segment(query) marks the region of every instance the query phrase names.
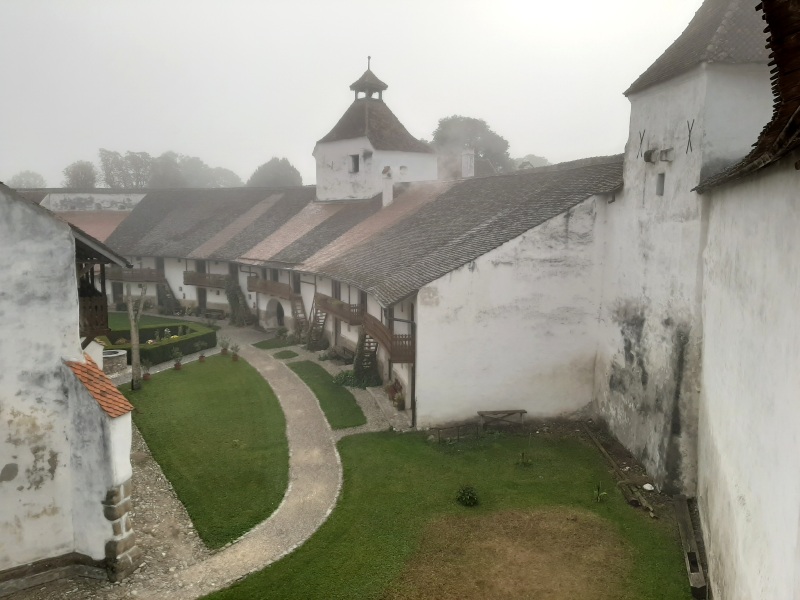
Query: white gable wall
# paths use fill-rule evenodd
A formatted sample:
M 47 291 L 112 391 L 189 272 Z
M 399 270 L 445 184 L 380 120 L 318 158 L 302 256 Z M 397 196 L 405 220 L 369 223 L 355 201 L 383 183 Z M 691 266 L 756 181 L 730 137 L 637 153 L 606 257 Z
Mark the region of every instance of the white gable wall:
M 594 335 L 597 310 L 598 283 L 595 262 L 594 227 L 598 198 L 593 197 L 564 213 L 489 252 L 470 263 L 421 288 L 417 297 L 417 422 L 420 427 L 476 417 L 476 411 L 515 408 L 526 409 L 530 417 L 554 417 L 575 413 L 591 404 L 595 353 Z
M 800 471 L 796 460 L 800 453 L 800 317 L 797 310 L 800 297 L 800 199 L 797 194 L 800 177 L 794 166 L 799 154 L 755 176 L 709 191 L 710 213 L 705 259 L 703 316 L 704 332 L 702 395 L 699 425 L 699 501 L 715 597 L 736 600 L 800 597 Z

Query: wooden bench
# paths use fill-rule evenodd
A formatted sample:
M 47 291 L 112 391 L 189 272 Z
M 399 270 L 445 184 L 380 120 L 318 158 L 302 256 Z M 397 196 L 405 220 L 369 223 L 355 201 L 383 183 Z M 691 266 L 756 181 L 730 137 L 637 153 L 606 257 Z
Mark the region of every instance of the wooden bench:
M 503 422 L 509 424 L 517 424 L 511 420 L 515 415 L 519 415 L 519 423 L 520 425 L 524 424 L 524 415 L 528 412 L 523 409 L 506 409 L 504 410 L 480 411 L 477 412 L 480 418 L 480 427 L 482 431 L 486 428 L 484 427 L 494 422 Z

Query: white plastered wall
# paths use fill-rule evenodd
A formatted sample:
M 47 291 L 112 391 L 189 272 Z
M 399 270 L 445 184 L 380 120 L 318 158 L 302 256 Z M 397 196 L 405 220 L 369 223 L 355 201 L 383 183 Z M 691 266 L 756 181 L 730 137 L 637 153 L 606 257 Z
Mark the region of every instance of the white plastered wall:
M 696 193 L 690 191 L 701 181 L 701 171 L 715 170 L 746 154 L 772 113 L 766 65 L 700 66 L 685 74 L 631 96 L 630 130 L 625 154 L 624 189 L 598 223 L 604 243 L 602 262 L 604 270 L 594 391 L 599 411 L 619 440 L 641 460 L 658 486 L 671 492 L 682 491 L 692 495 L 696 489 L 698 392 L 700 384 L 702 336 L 700 263 L 707 219 Z M 646 162 L 643 155 L 646 150 L 656 150 L 656 162 Z M 656 193 L 659 174 L 664 176 L 663 195 Z M 670 150 L 668 160 L 661 160 L 660 152 Z
M 66 390 L 62 359 L 81 360 L 78 327 L 78 303 L 73 240 L 69 227 L 22 201 L 10 198 L 0 192 L 0 244 L 4 258 L 0 263 L 0 275 L 5 283 L 0 292 L 0 318 L 3 322 L 4 343 L 0 343 L 0 417 L 4 430 L 0 442 L 0 570 L 73 551 L 73 541 L 69 398 Z
M 593 336 L 597 310 L 593 231 L 598 198 L 590 198 L 563 214 L 515 238 L 474 261 L 421 288 L 417 296 L 417 422 L 421 427 L 475 417 L 478 410 L 526 409 L 532 417 L 552 417 L 573 414 L 591 404 L 594 358 Z
M 796 460 L 800 453 L 800 317 L 797 310 L 800 297 L 800 217 L 799 176 L 793 165 L 799 154 L 752 177 L 707 192 L 710 207 L 708 237 L 704 258 L 703 328 L 704 332 L 702 394 L 699 424 L 699 502 L 715 598 L 730 600 L 800 597 L 800 474 Z
M 317 163 L 316 178 L 317 199 L 321 201 L 372 198 L 383 190 L 383 168 L 391 167 L 392 177 L 395 182 L 412 181 L 429 181 L 436 180 L 438 175 L 438 167 L 436 155 L 432 153 L 385 151 L 375 150 L 367 137 L 316 144 L 313 154 Z M 352 172 L 352 155 L 359 155 L 359 172 Z

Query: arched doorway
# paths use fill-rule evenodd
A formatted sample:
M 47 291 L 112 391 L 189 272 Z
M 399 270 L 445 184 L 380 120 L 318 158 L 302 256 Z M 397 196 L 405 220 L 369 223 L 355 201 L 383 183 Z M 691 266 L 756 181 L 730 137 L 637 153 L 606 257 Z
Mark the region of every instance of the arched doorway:
M 284 327 L 284 310 L 281 303 L 274 298 L 269 300 L 266 306 L 264 318 L 265 327 L 268 328 Z

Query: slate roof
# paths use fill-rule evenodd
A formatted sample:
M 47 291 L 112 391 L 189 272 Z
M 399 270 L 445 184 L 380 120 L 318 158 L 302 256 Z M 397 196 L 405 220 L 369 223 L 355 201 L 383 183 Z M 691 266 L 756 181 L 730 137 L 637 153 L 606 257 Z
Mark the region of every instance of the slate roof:
M 766 38 L 763 32 L 763 26 L 755 10 L 756 0 L 705 0 L 685 30 L 645 72 L 640 75 L 624 94 L 627 96 L 674 77 L 702 63 L 766 63 L 768 59 L 765 48 Z
M 364 92 L 368 94 L 386 90 L 389 86 L 382 81 L 368 68 L 357 81 L 350 85 L 350 90 L 360 92 Z
M 331 131 L 316 143 L 322 143 L 367 137 L 372 145 L 377 150 L 431 153 L 434 152 L 427 144 L 413 137 L 389 108 L 381 99 L 369 98 L 359 98 L 353 102 Z
M 216 189 L 175 189 L 150 192 L 139 202 L 130 215 L 108 238 L 107 243 L 121 253 L 130 256 L 190 257 L 229 260 L 238 257 L 244 248 L 248 248 L 279 227 L 315 197 L 314 187 L 280 188 L 269 189 L 243 187 Z M 261 213 L 255 206 L 266 201 L 273 203 L 269 209 Z M 194 252 L 204 246 L 207 254 Z
M 769 33 L 769 43 L 772 71 L 772 88 L 774 99 L 774 110 L 772 119 L 762 131 L 752 150 L 742 161 L 719 174 L 705 180 L 695 189 L 700 193 L 721 184 L 755 172 L 774 163 L 800 147 L 800 14 L 795 1 L 779 0 L 765 0 L 757 7 L 763 11 Z
M 131 412 L 134 408 L 93 360 L 89 355 L 85 354 L 85 363 L 65 361 L 67 365 L 96 401 L 101 408 L 108 416 L 115 418 Z
M 406 193 L 417 194 L 434 193 L 437 197 L 405 218 L 315 269 L 317 273 L 352 284 L 374 295 L 384 305 L 393 304 L 434 280 L 472 261 L 489 251 L 564 212 L 593 195 L 613 192 L 621 188 L 623 156 L 616 155 L 521 171 L 510 174 L 452 182 L 441 190 L 442 183 L 412 183 Z M 394 200 L 402 204 L 402 195 Z

